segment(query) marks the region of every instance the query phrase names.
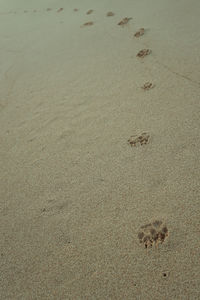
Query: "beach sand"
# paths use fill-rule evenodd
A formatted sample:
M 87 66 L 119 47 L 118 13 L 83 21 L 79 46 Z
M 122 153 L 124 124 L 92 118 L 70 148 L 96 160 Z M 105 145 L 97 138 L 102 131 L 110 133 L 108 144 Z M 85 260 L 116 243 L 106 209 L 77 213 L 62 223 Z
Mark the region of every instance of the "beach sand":
M 200 5 L 199 0 L 181 1 L 164 0 L 84 1 L 0 0 L 0 38 L 1 42 L 0 89 L 0 239 L 0 292 L 2 300 L 86 300 L 173 299 L 200 299 L 200 188 L 200 164 L 199 160 L 200 148 L 200 100 L 200 56 L 199 19 Z M 140 227 L 157 219 L 165 221 L 170 235 L 160 246 L 146 249 L 137 239 Z M 136 56 L 141 49 L 150 49 L 151 53 L 143 58 Z M 138 138 L 145 132 L 148 137 L 147 143 L 140 143 Z M 140 28 L 144 28 L 144 35 L 137 37 L 133 36 Z M 125 18 L 132 18 L 123 26 L 117 24 Z M 149 82 L 151 89 L 140 88 Z M 131 137 L 136 143 L 131 145 L 128 141 Z M 114 12 L 110 17 L 107 12 Z

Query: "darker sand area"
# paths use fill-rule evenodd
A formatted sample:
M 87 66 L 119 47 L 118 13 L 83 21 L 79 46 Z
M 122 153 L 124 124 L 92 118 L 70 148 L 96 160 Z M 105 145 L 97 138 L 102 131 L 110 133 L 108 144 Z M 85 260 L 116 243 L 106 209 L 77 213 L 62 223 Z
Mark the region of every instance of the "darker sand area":
M 200 58 L 199 19 L 200 5 L 198 0 L 184 1 L 163 0 L 85 1 L 47 1 L 1 0 L 0 5 L 1 66 L 0 71 L 0 252 L 0 295 L 2 300 L 97 300 L 200 299 L 200 191 L 199 187 L 200 173 L 199 151 L 200 147 L 200 100 Z

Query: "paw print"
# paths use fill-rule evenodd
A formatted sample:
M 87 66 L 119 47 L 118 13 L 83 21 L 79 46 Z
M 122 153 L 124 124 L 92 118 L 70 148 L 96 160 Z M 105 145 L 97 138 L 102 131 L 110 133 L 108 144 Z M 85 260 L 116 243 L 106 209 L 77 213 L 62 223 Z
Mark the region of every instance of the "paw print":
M 140 50 L 137 54 L 137 57 L 142 58 L 143 58 L 151 53 L 151 50 L 149 49 L 144 49 Z
M 144 35 L 145 29 L 143 28 L 141 28 L 133 35 L 138 38 L 139 37 L 143 35 Z
M 148 143 L 149 141 L 150 135 L 145 132 L 143 133 L 139 136 L 131 136 L 128 141 L 128 143 L 132 146 L 137 146 L 138 144 L 143 145 Z
M 155 85 L 154 84 L 150 82 L 146 82 L 141 88 L 144 90 L 149 90 L 155 87 Z
M 151 248 L 154 244 L 157 248 L 159 244 L 162 244 L 169 235 L 168 229 L 166 225 L 160 220 L 156 220 L 151 223 L 141 226 L 139 232 L 138 231 L 138 236 L 139 242 L 145 246 L 145 248 Z

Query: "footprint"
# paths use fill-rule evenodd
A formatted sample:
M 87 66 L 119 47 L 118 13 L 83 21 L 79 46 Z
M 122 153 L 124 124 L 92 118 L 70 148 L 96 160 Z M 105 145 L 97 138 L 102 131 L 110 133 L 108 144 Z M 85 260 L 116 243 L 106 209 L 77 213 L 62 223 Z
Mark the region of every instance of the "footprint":
M 156 220 L 151 223 L 141 226 L 139 231 L 138 234 L 138 238 L 141 245 L 142 243 L 145 247 L 146 248 L 151 248 L 154 244 L 157 248 L 159 244 L 162 244 L 169 235 L 168 229 L 166 225 L 160 220 Z
M 149 141 L 150 135 L 145 132 L 143 133 L 139 136 L 132 136 L 128 139 L 128 143 L 133 147 L 134 146 L 147 144 Z
M 114 13 L 110 11 L 106 14 L 107 17 L 114 16 Z
M 118 24 L 119 26 L 123 26 L 127 24 L 132 18 L 130 17 L 128 18 L 126 17 L 122 19 Z
M 87 11 L 86 14 L 88 15 L 92 13 L 93 13 L 94 10 L 91 9 Z
M 94 24 L 94 22 L 90 21 L 85 23 L 80 27 L 86 27 L 90 26 Z
M 149 90 L 155 87 L 155 84 L 154 84 L 150 82 L 146 82 L 141 88 L 144 90 Z
M 58 204 L 50 206 L 47 206 L 42 209 L 41 210 L 42 215 L 45 216 L 53 216 L 61 213 L 64 212 L 65 207 L 67 207 L 67 203 L 61 203 L 63 204 Z
M 140 28 L 134 35 L 135 37 L 139 37 L 143 35 L 144 35 L 144 30 L 145 32 L 144 28 Z
M 149 49 L 144 49 L 140 50 L 137 54 L 137 57 L 142 58 L 143 58 L 151 53 L 151 50 Z
M 57 10 L 57 14 L 58 13 L 64 10 L 64 8 L 60 8 Z

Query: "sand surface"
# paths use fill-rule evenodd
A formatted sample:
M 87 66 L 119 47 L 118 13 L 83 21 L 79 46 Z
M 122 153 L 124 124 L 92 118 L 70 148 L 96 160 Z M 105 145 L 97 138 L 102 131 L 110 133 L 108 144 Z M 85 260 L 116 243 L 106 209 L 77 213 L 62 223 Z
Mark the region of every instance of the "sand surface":
M 200 33 L 200 0 L 125 0 L 121 1 L 111 0 L 51 0 L 0 0 L 0 220 L 0 295 L 2 300 L 70 300 L 181 299 L 200 299 L 200 159 Z M 170 235 L 158 249 L 146 249 L 140 244 L 137 236 L 139 228 L 155 219 L 161 219 L 166 222 Z M 132 146 L 126 141 L 132 136 L 140 136 L 145 131 L 150 137 L 147 144 Z M 135 55 L 143 48 L 152 50 L 150 54 L 142 59 Z M 137 39 L 133 34 L 141 27 L 145 28 L 145 34 Z M 124 17 L 133 17 L 125 26 L 117 25 Z M 141 88 L 147 81 L 156 86 L 147 91 Z M 114 16 L 106 17 L 108 11 L 113 11 Z M 94 22 L 91 26 L 81 26 L 87 22 Z M 85 14 L 90 9 L 94 10 L 90 15 Z

